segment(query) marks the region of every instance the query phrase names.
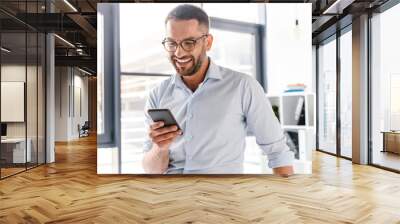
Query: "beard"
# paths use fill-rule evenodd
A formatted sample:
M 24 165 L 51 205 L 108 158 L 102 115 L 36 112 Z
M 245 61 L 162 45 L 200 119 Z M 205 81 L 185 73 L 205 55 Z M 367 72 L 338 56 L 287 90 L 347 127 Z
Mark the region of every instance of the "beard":
M 205 58 L 203 54 L 202 55 L 197 58 L 197 59 L 193 56 L 192 55 L 179 58 L 172 56 L 171 55 L 170 60 L 176 71 L 179 75 L 184 76 L 191 76 L 198 72 L 202 65 Z

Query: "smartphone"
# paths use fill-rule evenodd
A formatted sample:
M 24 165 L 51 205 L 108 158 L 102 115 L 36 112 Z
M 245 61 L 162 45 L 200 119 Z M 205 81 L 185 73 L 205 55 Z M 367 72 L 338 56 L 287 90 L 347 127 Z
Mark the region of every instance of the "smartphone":
M 165 127 L 167 126 L 176 125 L 178 128 L 178 130 L 182 130 L 181 129 L 173 115 L 169 109 L 150 109 L 149 108 L 148 113 L 154 122 L 163 121 Z

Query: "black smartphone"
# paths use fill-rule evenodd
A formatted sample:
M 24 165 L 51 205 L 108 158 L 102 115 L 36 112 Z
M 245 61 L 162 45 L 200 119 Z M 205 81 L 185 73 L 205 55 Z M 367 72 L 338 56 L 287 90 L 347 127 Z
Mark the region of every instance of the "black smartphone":
M 181 129 L 173 115 L 169 109 L 150 109 L 149 108 L 148 113 L 154 122 L 163 121 L 165 127 L 167 126 L 176 125 L 178 128 L 178 130 L 182 130 Z

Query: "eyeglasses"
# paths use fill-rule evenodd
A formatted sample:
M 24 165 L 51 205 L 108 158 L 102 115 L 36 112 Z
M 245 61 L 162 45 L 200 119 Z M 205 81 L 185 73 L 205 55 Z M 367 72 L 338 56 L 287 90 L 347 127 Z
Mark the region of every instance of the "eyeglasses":
M 177 50 L 178 46 L 181 46 L 183 50 L 188 51 L 192 51 L 195 47 L 198 40 L 204 37 L 208 36 L 208 34 L 203 34 L 203 35 L 197 38 L 193 39 L 187 39 L 182 41 L 178 44 L 177 42 L 165 39 L 162 42 L 163 45 L 166 51 L 170 52 L 174 52 Z

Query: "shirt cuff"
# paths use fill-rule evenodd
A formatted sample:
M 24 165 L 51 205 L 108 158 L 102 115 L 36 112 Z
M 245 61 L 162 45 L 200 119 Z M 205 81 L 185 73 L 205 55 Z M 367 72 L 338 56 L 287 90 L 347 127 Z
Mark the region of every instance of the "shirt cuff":
M 294 158 L 294 154 L 292 151 L 288 150 L 288 151 L 277 152 L 268 154 L 268 165 L 270 168 L 274 168 L 286 166 L 292 166 L 293 164 Z

